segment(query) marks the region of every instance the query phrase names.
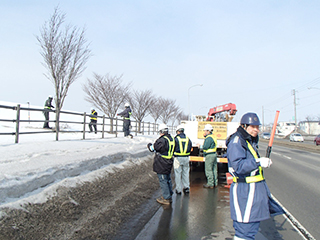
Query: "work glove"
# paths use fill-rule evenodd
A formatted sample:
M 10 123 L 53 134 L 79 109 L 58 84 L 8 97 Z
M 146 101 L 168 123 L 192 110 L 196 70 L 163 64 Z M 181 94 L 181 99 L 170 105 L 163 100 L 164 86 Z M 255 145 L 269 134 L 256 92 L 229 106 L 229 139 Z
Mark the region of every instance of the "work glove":
M 261 167 L 265 168 L 269 168 L 271 166 L 272 162 L 270 158 L 262 157 L 260 158 L 259 158 L 255 161 L 259 162 Z
M 147 149 L 148 148 L 150 152 L 154 152 L 154 149 L 152 143 L 148 143 L 147 145 Z

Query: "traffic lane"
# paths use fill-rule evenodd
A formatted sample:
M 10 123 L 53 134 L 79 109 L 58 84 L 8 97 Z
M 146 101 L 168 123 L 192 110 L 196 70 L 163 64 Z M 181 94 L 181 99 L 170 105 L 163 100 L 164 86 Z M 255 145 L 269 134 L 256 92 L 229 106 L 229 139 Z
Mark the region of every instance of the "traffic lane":
M 316 146 L 314 142 L 314 140 L 306 139 L 304 140 L 306 141 L 300 142 L 295 142 L 288 140 L 290 139 L 282 138 L 276 138 L 275 137 L 274 142 L 280 142 L 298 145 L 312 145 Z M 261 139 L 259 139 L 260 143 L 263 142 L 269 142 L 269 140 L 263 139 L 259 138 Z M 320 150 L 320 145 L 319 148 Z
M 174 194 L 172 205 L 168 206 L 162 206 L 135 239 L 138 240 L 161 239 L 226 239 L 231 240 L 234 235 L 233 222 L 230 217 L 229 196 L 229 188 L 225 187 L 225 178 L 219 178 L 219 184 L 218 188 L 212 189 L 207 189 L 203 188 L 203 184 L 207 182 L 203 171 L 190 171 L 190 195 L 178 195 Z M 286 218 L 282 215 L 261 222 L 260 230 L 256 237 L 256 240 L 277 239 L 285 239 L 298 240 L 303 239 Z
M 271 158 L 273 162 L 271 168 L 265 170 L 264 172 L 266 180 L 271 192 L 281 203 L 301 224 L 308 231 L 317 239 L 320 239 L 319 219 L 320 213 L 319 203 L 320 195 L 319 181 L 320 167 L 320 154 L 274 145 L 272 149 Z M 268 146 L 264 144 L 260 144 L 260 151 Z

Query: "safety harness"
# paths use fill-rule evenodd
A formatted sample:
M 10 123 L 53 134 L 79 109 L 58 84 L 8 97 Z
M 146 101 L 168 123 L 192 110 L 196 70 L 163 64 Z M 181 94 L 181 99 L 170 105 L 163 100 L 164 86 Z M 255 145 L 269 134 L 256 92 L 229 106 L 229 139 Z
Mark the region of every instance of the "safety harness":
M 265 179 L 263 175 L 263 171 L 261 166 L 259 166 L 259 173 L 257 175 L 245 177 L 246 178 L 233 177 L 233 182 L 238 183 L 236 182 L 241 182 L 250 183 L 263 181 Z M 247 140 L 247 146 L 251 154 L 252 154 L 255 159 L 258 159 L 258 156 L 256 152 L 252 146 Z M 252 172 L 256 172 L 256 169 L 255 171 Z
M 177 136 L 177 137 L 179 144 L 179 148 L 180 152 L 174 152 L 175 155 L 180 156 L 188 156 L 190 155 L 190 151 L 188 154 L 187 151 L 189 142 L 189 138 L 188 137 L 184 138 L 182 138 L 179 136 Z M 183 147 L 183 143 L 185 143 L 184 148 Z
M 213 135 L 209 134 L 211 135 L 207 135 L 206 138 L 211 137 L 215 144 L 214 148 L 210 148 L 202 151 L 207 154 L 210 153 L 215 153 L 217 149 L 217 143 Z
M 166 138 L 168 140 L 169 146 L 168 154 L 166 155 L 162 155 L 160 156 L 166 159 L 171 159 L 173 156 L 175 144 L 174 138 L 173 140 L 171 140 L 166 136 L 163 137 Z

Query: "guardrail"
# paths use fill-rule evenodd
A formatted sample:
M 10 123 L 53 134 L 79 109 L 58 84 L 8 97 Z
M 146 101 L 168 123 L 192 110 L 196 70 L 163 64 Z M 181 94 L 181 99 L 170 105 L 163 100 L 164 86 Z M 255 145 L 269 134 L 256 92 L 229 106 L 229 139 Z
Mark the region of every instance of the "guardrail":
M 56 140 L 58 141 L 59 137 L 59 133 L 83 133 L 82 139 L 86 139 L 86 133 L 91 132 L 86 128 L 89 123 L 91 114 L 75 112 L 65 111 L 60 111 L 59 130 L 53 129 L 50 131 L 46 130 L 36 131 L 20 131 L 21 123 L 43 123 L 47 121 L 44 118 L 41 120 L 30 119 L 30 112 L 41 112 L 48 111 L 54 113 L 56 112 L 53 110 L 48 110 L 37 108 L 21 107 L 19 103 L 17 106 L 10 106 L 0 105 L 0 109 L 6 109 L 16 111 L 16 119 L 0 119 L 0 122 L 8 122 L 15 123 L 15 131 L 7 132 L 0 132 L 0 136 L 3 135 L 15 135 L 15 143 L 19 143 L 19 136 L 25 134 L 39 134 L 56 132 Z M 115 118 L 109 118 L 104 115 L 102 116 L 97 116 L 97 125 L 96 123 L 98 129 L 97 133 L 101 133 L 101 138 L 105 138 L 105 133 L 112 134 L 116 137 L 118 136 L 118 132 L 122 132 L 123 119 Z M 139 129 L 139 123 L 136 121 L 131 121 L 131 127 L 130 132 L 137 136 L 138 133 L 143 134 L 155 134 L 158 128 L 158 124 L 147 122 L 140 122 L 140 132 Z M 71 130 L 67 130 L 60 124 L 65 124 L 82 125 L 81 129 Z M 68 115 L 75 116 L 81 118 L 81 120 L 72 121 L 68 120 L 61 120 Z M 21 119 L 21 111 L 28 111 L 28 119 Z M 47 123 L 55 123 L 57 120 L 48 120 Z

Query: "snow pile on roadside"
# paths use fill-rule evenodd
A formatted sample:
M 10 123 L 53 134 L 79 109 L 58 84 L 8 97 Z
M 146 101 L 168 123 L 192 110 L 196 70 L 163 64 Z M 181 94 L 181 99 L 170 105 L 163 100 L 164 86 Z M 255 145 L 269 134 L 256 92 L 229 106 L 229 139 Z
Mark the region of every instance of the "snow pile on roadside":
M 59 184 L 69 185 L 73 186 L 84 181 L 91 181 L 99 176 L 99 171 L 102 169 L 110 171 L 115 167 L 124 167 L 128 164 L 132 163 L 134 159 L 139 158 L 147 154 L 146 145 L 148 142 L 152 142 L 156 139 L 157 135 L 145 136 L 138 136 L 131 139 L 120 137 L 116 138 L 85 140 L 53 141 L 51 133 L 38 135 L 38 139 L 17 144 L 7 144 L 8 141 L 6 136 L 0 136 L 0 207 L 19 207 L 23 198 L 25 201 L 40 202 L 44 201 L 49 197 L 55 194 L 56 189 Z M 81 134 L 79 134 L 78 139 L 81 139 Z

